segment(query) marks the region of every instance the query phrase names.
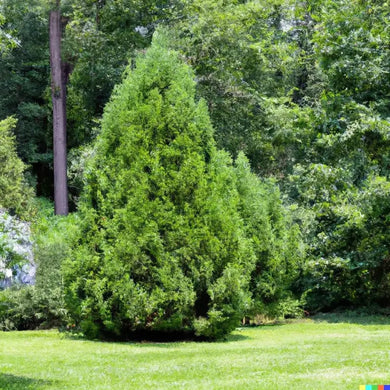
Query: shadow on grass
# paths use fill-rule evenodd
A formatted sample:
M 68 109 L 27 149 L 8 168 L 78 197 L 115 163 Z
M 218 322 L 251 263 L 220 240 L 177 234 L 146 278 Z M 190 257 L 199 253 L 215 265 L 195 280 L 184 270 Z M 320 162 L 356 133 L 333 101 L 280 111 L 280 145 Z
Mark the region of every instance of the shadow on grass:
M 131 334 L 127 339 L 105 339 L 101 340 L 95 339 L 89 339 L 79 334 L 73 334 L 69 332 L 64 332 L 62 337 L 77 341 L 87 341 L 97 343 L 109 343 L 133 345 L 144 347 L 149 347 L 170 348 L 172 344 L 185 343 L 204 343 L 237 342 L 250 339 L 248 336 L 240 334 L 231 334 L 222 339 L 216 340 L 212 340 L 202 337 L 197 337 L 192 334 L 179 332 L 139 332 Z
M 54 383 L 50 381 L 39 380 L 27 377 L 19 376 L 8 374 L 0 373 L 0 389 L 13 390 L 39 390 L 44 389 L 48 386 Z
M 226 340 L 221 340 L 224 342 L 238 342 L 251 339 L 251 337 L 245 335 L 239 334 L 231 334 L 226 337 Z
M 383 314 L 373 314 L 364 312 L 354 311 L 344 311 L 346 312 L 320 313 L 319 313 L 310 318 L 314 321 L 318 323 L 322 322 L 331 323 L 345 323 L 361 325 L 390 325 L 390 316 Z

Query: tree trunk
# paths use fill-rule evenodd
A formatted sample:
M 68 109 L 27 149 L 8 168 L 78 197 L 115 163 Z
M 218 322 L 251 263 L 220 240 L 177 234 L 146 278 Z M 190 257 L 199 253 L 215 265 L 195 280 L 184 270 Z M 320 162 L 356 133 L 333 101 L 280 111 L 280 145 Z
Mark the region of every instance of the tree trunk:
M 54 189 L 55 215 L 68 215 L 67 167 L 66 144 L 66 96 L 65 83 L 63 79 L 61 61 L 61 31 L 60 12 L 58 7 L 50 12 L 49 28 L 50 42 L 50 52 L 52 101 L 53 109 L 53 138 L 54 160 Z

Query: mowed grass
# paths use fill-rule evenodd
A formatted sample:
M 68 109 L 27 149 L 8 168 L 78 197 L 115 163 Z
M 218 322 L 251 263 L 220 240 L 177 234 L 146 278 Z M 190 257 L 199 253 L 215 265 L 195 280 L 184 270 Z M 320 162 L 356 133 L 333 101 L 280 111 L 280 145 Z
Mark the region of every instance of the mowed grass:
M 319 319 L 296 321 L 288 324 L 237 329 L 225 342 L 124 343 L 98 342 L 72 339 L 56 331 L 37 331 L 0 333 L 0 389 L 6 389 L 196 389 L 351 389 L 358 390 L 360 384 L 390 384 L 390 321 L 382 317 L 367 317 L 355 319 L 343 319 L 339 317 L 326 316 Z

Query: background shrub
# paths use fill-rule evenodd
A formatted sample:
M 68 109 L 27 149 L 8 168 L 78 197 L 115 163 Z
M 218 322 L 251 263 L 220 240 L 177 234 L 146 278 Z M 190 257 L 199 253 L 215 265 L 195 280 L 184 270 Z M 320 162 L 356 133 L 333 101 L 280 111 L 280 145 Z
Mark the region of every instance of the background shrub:
M 76 213 L 67 217 L 59 216 L 54 216 L 52 204 L 46 200 L 38 199 L 36 207 L 38 211 L 32 224 L 34 247 L 34 259 L 36 266 L 36 276 L 34 285 L 25 285 L 18 283 L 9 288 L 0 291 L 0 330 L 11 330 L 16 329 L 20 330 L 40 328 L 46 328 L 65 325 L 67 321 L 67 312 L 65 307 L 63 281 L 61 269 L 63 261 L 69 255 L 70 247 L 78 228 L 78 221 Z
M 255 266 L 251 272 L 250 289 L 253 299 L 252 308 L 248 314 L 252 316 L 263 314 L 278 317 L 292 314 L 281 308 L 289 306 L 291 302 L 296 302 L 293 296 L 293 292 L 300 270 L 305 262 L 306 251 L 298 225 L 293 220 L 293 213 L 283 204 L 278 186 L 271 180 L 262 180 L 250 171 L 250 165 L 248 159 L 240 152 L 235 163 L 235 174 L 237 178 L 237 188 L 239 195 L 239 211 L 244 223 L 246 236 L 250 239 L 255 256 Z

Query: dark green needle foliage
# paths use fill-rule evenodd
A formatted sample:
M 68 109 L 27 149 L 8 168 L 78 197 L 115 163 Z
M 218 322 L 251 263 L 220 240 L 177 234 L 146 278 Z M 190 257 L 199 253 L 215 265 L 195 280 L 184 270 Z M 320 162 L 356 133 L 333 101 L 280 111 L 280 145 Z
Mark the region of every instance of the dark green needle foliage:
M 274 317 L 295 316 L 300 311 L 298 302 L 293 296 L 292 292 L 293 286 L 298 277 L 298 271 L 305 258 L 305 248 L 303 244 L 299 228 L 292 218 L 292 213 L 283 205 L 279 189 L 273 180 L 265 179 L 261 180 L 250 171 L 250 165 L 248 160 L 241 151 L 235 162 L 235 172 L 240 200 L 239 205 L 239 211 L 244 223 L 246 236 L 251 240 L 251 244 L 255 254 L 255 266 L 251 274 L 250 283 L 250 289 L 252 296 L 252 305 L 248 315 L 253 316 L 260 314 Z
M 71 314 L 88 337 L 101 337 L 128 338 L 139 332 L 166 332 L 179 331 L 209 338 L 219 338 L 234 329 L 250 302 L 248 287 L 255 260 L 251 242 L 246 236 L 239 210 L 239 197 L 236 178 L 229 155 L 215 148 L 212 129 L 205 103 L 195 101 L 195 86 L 192 70 L 178 59 L 177 53 L 166 49 L 164 34 L 159 33 L 154 39 L 152 46 L 145 55 L 138 58 L 136 69 L 129 72 L 105 109 L 101 133 L 95 145 L 95 153 L 88 170 L 86 188 L 80 208 L 83 218 L 82 235 L 72 257 L 66 266 L 67 298 Z

